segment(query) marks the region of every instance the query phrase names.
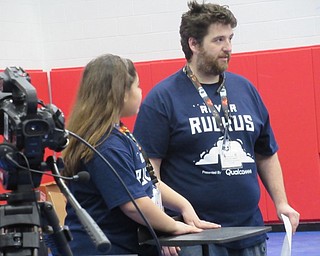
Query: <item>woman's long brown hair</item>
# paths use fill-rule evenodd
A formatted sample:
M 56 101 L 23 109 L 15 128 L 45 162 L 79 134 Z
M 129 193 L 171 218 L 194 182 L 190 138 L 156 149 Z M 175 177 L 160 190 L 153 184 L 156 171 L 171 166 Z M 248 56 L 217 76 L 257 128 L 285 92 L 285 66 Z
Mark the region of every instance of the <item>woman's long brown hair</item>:
M 67 129 L 81 137 L 96 148 L 102 141 L 102 137 L 110 133 L 114 124 L 118 122 L 123 107 L 125 92 L 129 90 L 136 76 L 136 71 L 133 64 L 130 60 L 126 59 L 111 54 L 107 54 L 96 58 L 87 64 L 83 73 L 78 92 L 77 97 L 67 124 Z M 78 171 L 80 160 L 87 162 L 93 157 L 93 151 L 86 147 L 85 145 L 74 138 L 69 138 L 70 142 L 66 149 L 62 153 L 65 167 L 61 174 L 68 176 L 74 176 Z M 104 139 L 108 138 L 105 136 Z

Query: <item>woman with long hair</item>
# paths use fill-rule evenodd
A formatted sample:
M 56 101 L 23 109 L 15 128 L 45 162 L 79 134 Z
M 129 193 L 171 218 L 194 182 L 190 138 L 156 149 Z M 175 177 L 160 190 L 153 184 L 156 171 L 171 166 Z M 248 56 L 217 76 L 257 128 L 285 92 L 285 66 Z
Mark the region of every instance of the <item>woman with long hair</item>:
M 122 117 L 132 116 L 137 113 L 141 102 L 142 94 L 139 85 L 139 78 L 132 61 L 110 54 L 105 54 L 91 61 L 85 68 L 75 104 L 68 122 L 68 130 L 83 138 L 100 152 L 114 168 L 132 195 L 136 203 L 154 229 L 174 235 L 196 232 L 200 232 L 202 228 L 216 228 L 218 225 L 200 220 L 187 200 L 164 184 L 159 182 L 155 184 L 151 168 L 147 168 L 148 160 L 139 145 L 130 132 L 120 121 Z M 126 190 L 112 170 L 100 157 L 78 140 L 70 137 L 70 143 L 63 152 L 64 166 L 63 175 L 72 176 L 81 171 L 87 171 L 90 175 L 90 181 L 86 183 L 68 182 L 69 188 L 83 208 L 89 213 L 109 239 L 112 245 L 109 253 L 118 255 L 134 253 L 140 255 L 158 255 L 155 246 L 138 246 L 137 228 L 145 223 L 130 198 Z M 67 216 L 65 222 L 74 237 L 70 244 L 72 250 L 75 255 L 95 255 L 99 254 L 80 223 L 73 209 L 67 203 Z M 154 193 L 160 187 L 164 205 L 169 208 L 181 213 L 186 223 L 177 221 L 165 214 L 161 207 L 161 198 Z M 167 247 L 163 253 L 170 255 Z

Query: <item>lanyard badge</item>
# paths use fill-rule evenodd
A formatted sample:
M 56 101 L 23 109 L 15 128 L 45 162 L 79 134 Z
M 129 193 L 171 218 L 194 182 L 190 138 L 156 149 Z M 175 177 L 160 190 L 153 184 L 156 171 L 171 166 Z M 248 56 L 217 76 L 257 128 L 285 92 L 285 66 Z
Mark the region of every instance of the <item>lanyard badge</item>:
M 225 122 L 223 122 L 220 116 L 213 103 L 202 86 L 201 84 L 188 65 L 186 65 L 183 70 L 191 81 L 206 105 L 210 110 L 218 125 L 223 135 L 222 143 L 220 152 L 221 164 L 222 169 L 237 168 L 243 167 L 241 162 L 239 154 L 237 150 L 233 150 L 232 145 L 233 144 L 230 138 L 229 132 L 230 120 L 229 106 L 228 102 L 227 93 L 225 82 L 225 74 L 223 74 L 223 78 L 221 84 L 217 90 L 217 93 L 219 93 L 221 101 L 221 105 Z

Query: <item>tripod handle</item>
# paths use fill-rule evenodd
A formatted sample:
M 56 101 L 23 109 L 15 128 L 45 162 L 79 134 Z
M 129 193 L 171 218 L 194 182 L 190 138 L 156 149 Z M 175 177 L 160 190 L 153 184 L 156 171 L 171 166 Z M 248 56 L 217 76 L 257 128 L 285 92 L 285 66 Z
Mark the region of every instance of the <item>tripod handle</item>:
M 67 256 L 73 256 L 73 254 L 67 242 L 71 240 L 71 235 L 67 233 L 67 230 L 63 229 L 60 225 L 59 220 L 53 207 L 51 203 L 47 202 L 41 202 L 41 211 L 44 215 L 44 216 L 48 223 L 53 229 L 53 234 L 51 234 L 45 235 L 45 239 L 46 243 L 50 243 L 50 244 L 54 243 L 54 249 L 50 246 L 49 246 L 51 250 L 56 249 L 57 249 L 60 254 L 60 255 Z

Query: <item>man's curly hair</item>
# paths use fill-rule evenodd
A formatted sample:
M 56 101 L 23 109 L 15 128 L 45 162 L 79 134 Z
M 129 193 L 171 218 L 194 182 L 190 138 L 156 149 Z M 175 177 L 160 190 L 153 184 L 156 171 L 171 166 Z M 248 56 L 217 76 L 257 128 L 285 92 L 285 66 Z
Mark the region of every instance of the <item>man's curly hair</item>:
M 193 53 L 189 47 L 188 41 L 190 37 L 194 38 L 197 42 L 197 43 L 202 44 L 203 38 L 207 35 L 208 29 L 210 25 L 216 23 L 220 23 L 226 25 L 230 24 L 233 29 L 237 26 L 237 20 L 233 14 L 228 8 L 228 6 L 222 6 L 217 4 L 209 3 L 204 3 L 200 4 L 195 1 L 188 2 L 189 11 L 188 11 L 182 15 L 180 27 L 180 32 L 181 44 L 185 57 L 189 61 L 191 58 Z

